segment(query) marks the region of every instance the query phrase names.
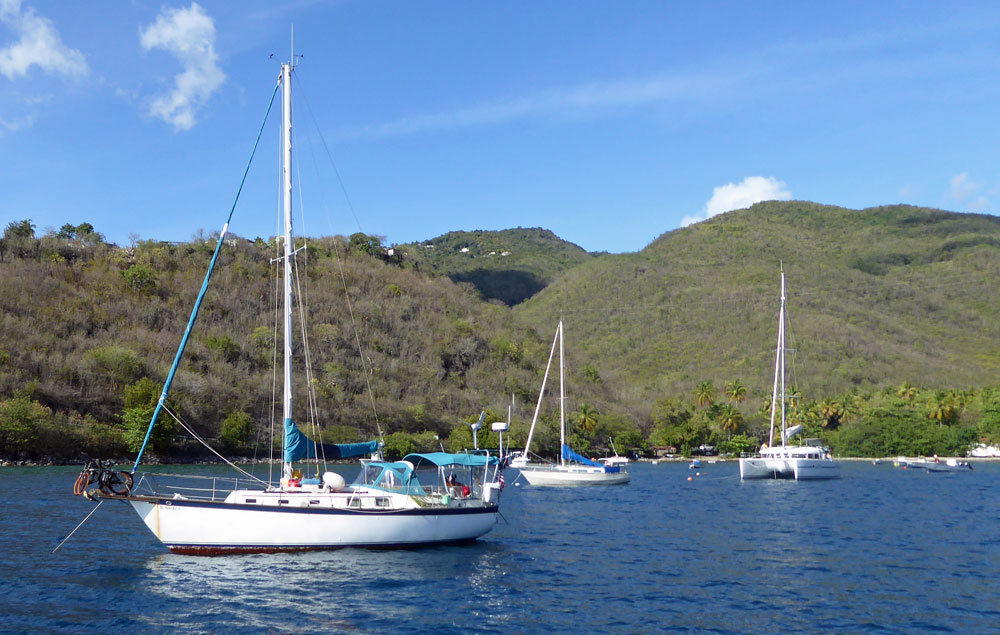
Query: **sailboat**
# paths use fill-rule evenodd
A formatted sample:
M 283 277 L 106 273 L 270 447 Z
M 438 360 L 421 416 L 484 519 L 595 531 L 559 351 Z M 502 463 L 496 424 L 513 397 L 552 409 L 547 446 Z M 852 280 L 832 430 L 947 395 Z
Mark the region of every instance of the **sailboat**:
M 785 326 L 786 307 L 785 278 L 782 270 L 781 277 L 781 290 L 777 346 L 768 443 L 761 448 L 757 456 L 739 458 L 739 464 L 741 479 L 770 479 L 775 478 L 803 480 L 840 478 L 840 464 L 832 459 L 824 448 L 810 445 L 788 445 L 788 441 L 801 431 L 802 427 L 798 425 L 786 429 L 785 404 Z M 776 411 L 780 411 L 780 445 L 774 447 L 775 419 Z
M 609 443 L 614 456 L 606 456 L 601 459 L 601 461 L 604 465 L 613 466 L 623 466 L 629 464 L 629 458 L 626 456 L 621 456 L 618 454 L 613 441 L 613 438 L 609 437 Z
M 543 486 L 568 486 L 625 484 L 629 482 L 630 476 L 623 465 L 607 465 L 587 459 L 573 451 L 566 442 L 564 374 L 563 323 L 561 319 L 558 324 L 528 436 L 523 453 L 510 462 L 511 466 L 517 468 L 529 484 Z M 530 449 L 555 351 L 557 344 L 559 349 L 560 387 L 560 459 L 558 464 L 530 461 Z
M 292 386 L 292 288 L 295 252 L 292 241 L 291 88 L 293 65 L 285 62 L 271 97 L 272 106 L 280 86 L 282 98 L 282 181 L 284 226 L 283 247 L 284 325 L 283 464 L 279 483 L 266 482 L 232 464 L 243 475 L 230 479 L 184 475 L 172 479 L 160 474 L 139 472 L 142 457 L 161 410 L 171 414 L 165 403 L 234 212 L 230 210 L 183 337 L 153 413 L 145 439 L 131 472 L 107 472 L 99 462 L 81 474 L 73 491 L 93 499 L 118 499 L 131 505 L 152 533 L 172 552 L 200 555 L 308 550 L 354 546 L 377 547 L 410 546 L 474 540 L 492 530 L 498 516 L 502 474 L 498 457 L 482 450 L 463 453 L 434 452 L 408 455 L 399 461 L 381 461 L 379 441 L 354 444 L 318 444 L 303 434 L 293 419 Z M 350 485 L 335 471 L 320 473 L 317 459 L 315 478 L 305 478 L 294 463 L 309 458 L 337 459 L 367 456 L 355 481 Z

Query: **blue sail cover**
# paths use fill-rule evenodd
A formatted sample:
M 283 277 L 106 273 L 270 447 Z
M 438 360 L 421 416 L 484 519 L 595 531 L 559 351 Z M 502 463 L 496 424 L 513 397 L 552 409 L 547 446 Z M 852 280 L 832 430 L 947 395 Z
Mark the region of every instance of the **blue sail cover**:
M 346 444 L 318 444 L 306 436 L 291 419 L 286 419 L 284 425 L 285 434 L 284 455 L 284 462 L 288 463 L 307 458 L 317 458 L 317 447 L 321 452 L 321 456 L 329 460 L 344 459 L 361 456 L 373 453 L 378 450 L 379 445 L 378 441 Z
M 578 454 L 571 450 L 568 445 L 564 444 L 562 446 L 562 455 L 563 459 L 574 461 L 584 465 L 598 467 L 604 467 L 601 463 L 597 463 Z

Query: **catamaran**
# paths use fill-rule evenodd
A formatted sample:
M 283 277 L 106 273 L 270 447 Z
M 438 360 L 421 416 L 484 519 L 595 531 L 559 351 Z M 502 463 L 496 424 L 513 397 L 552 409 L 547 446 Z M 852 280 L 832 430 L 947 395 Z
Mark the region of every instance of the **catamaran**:
M 840 463 L 833 460 L 825 448 L 808 445 L 788 445 L 788 441 L 803 429 L 798 425 L 786 429 L 785 394 L 785 326 L 786 308 L 785 277 L 782 271 L 778 337 L 768 443 L 761 448 L 757 456 L 739 458 L 739 464 L 741 479 L 769 479 L 776 478 L 802 480 L 840 478 Z M 780 445 L 774 447 L 775 415 L 780 410 Z
M 154 535 L 171 551 L 197 555 L 308 550 L 358 546 L 410 546 L 473 540 L 489 532 L 496 522 L 503 480 L 499 458 L 484 450 L 461 453 L 434 452 L 408 455 L 398 461 L 381 461 L 379 441 L 354 444 L 320 444 L 307 437 L 293 420 L 292 385 L 292 349 L 293 273 L 296 254 L 292 239 L 291 87 L 293 62 L 283 64 L 268 107 L 269 113 L 280 87 L 282 108 L 281 139 L 284 230 L 282 263 L 284 329 L 283 458 L 280 482 L 265 481 L 231 464 L 241 475 L 231 479 L 185 475 L 172 477 L 138 470 L 157 419 L 163 412 L 175 416 L 166 405 L 170 387 L 194 324 L 236 207 L 235 202 L 223 227 L 201 289 L 131 472 L 107 472 L 99 461 L 82 472 L 73 490 L 92 499 L 119 500 L 131 505 Z M 349 486 L 337 471 L 319 472 L 320 460 L 364 457 L 357 479 Z M 315 477 L 305 478 L 294 462 L 317 458 Z M 254 151 L 266 124 L 266 115 Z
M 524 451 L 510 462 L 511 466 L 517 468 L 529 484 L 543 486 L 567 486 L 624 484 L 629 482 L 630 476 L 623 465 L 606 465 L 586 458 L 573 451 L 566 442 L 564 372 L 563 323 L 560 319 L 555 335 Z M 560 459 L 558 464 L 543 462 L 532 462 L 530 449 L 557 343 L 559 348 L 560 388 Z

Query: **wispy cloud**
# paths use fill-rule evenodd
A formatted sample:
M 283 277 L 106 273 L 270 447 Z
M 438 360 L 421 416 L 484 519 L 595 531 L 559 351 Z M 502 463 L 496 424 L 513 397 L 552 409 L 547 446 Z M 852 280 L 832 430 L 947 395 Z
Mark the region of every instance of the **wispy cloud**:
M 0 22 L 14 31 L 18 38 L 16 42 L 0 49 L 0 72 L 10 80 L 20 77 L 25 77 L 32 67 L 37 67 L 46 72 L 53 74 L 79 77 L 87 75 L 89 70 L 85 57 L 80 51 L 67 47 L 63 42 L 52 21 L 38 15 L 32 8 L 22 8 L 20 0 L 0 0 Z
M 772 177 L 751 176 L 745 178 L 739 183 L 729 183 L 725 185 L 715 187 L 711 197 L 700 214 L 692 216 L 685 216 L 681 223 L 682 228 L 724 212 L 748 207 L 758 202 L 770 200 L 788 200 L 792 199 L 792 194 L 787 188 L 787 184 Z
M 32 126 L 35 120 L 35 115 L 29 115 L 15 120 L 9 120 L 4 118 L 0 118 L 0 130 L 7 132 L 15 132 Z
M 362 126 L 343 132 L 346 137 L 385 137 L 494 124 L 533 117 L 596 118 L 619 112 L 625 108 L 682 103 L 736 104 L 763 95 L 811 90 L 815 86 L 841 85 L 845 91 L 855 84 L 878 85 L 916 75 L 941 74 L 952 68 L 961 55 L 942 46 L 932 54 L 912 49 L 912 44 L 954 33 L 985 28 L 981 24 L 953 21 L 918 28 L 862 31 L 848 37 L 821 39 L 793 38 L 750 51 L 741 51 L 738 57 L 710 59 L 682 71 L 554 87 L 524 95 L 490 100 L 476 104 L 438 112 L 410 114 L 385 122 Z
M 982 193 L 984 189 L 983 184 L 975 182 L 971 180 L 968 173 L 963 172 L 952 177 L 951 181 L 950 198 L 960 206 L 965 211 L 978 213 L 986 211 L 990 206 L 989 199 Z
M 172 54 L 183 65 L 183 71 L 175 76 L 173 88 L 168 94 L 156 97 L 150 107 L 150 114 L 172 124 L 175 130 L 190 130 L 196 123 L 196 111 L 201 108 L 225 80 L 225 75 L 219 67 L 215 44 L 216 33 L 213 19 L 195 2 L 187 9 L 163 9 L 155 22 L 140 32 L 141 44 L 145 50 L 162 49 Z
M 393 136 L 442 129 L 447 129 L 499 123 L 531 116 L 581 117 L 590 114 L 669 101 L 701 97 L 735 81 L 732 77 L 683 75 L 669 76 L 665 75 L 603 82 L 593 82 L 572 86 L 555 87 L 524 96 L 494 101 L 442 113 L 408 116 L 387 123 L 363 127 L 350 133 L 354 136 Z

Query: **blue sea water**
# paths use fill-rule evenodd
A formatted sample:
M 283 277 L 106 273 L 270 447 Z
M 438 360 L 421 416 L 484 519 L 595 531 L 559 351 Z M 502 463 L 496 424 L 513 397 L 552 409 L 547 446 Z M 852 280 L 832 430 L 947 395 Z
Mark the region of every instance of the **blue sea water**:
M 736 463 L 707 464 L 698 476 L 684 464 L 632 465 L 630 485 L 604 488 L 533 488 L 509 473 L 502 499 L 502 519 L 493 532 L 473 544 L 408 550 L 343 549 L 339 551 L 204 558 L 167 553 L 126 504 L 106 502 L 56 554 L 51 552 L 94 506 L 70 493 L 78 468 L 0 468 L 0 630 L 7 632 L 190 632 L 195 633 L 458 632 L 573 633 L 586 632 L 707 631 L 725 633 L 811 632 L 986 632 L 1000 629 L 1000 464 L 977 464 L 974 473 L 937 474 L 854 461 L 845 465 L 842 480 L 821 482 L 739 481 Z M 225 473 L 224 468 L 191 468 L 180 469 Z

